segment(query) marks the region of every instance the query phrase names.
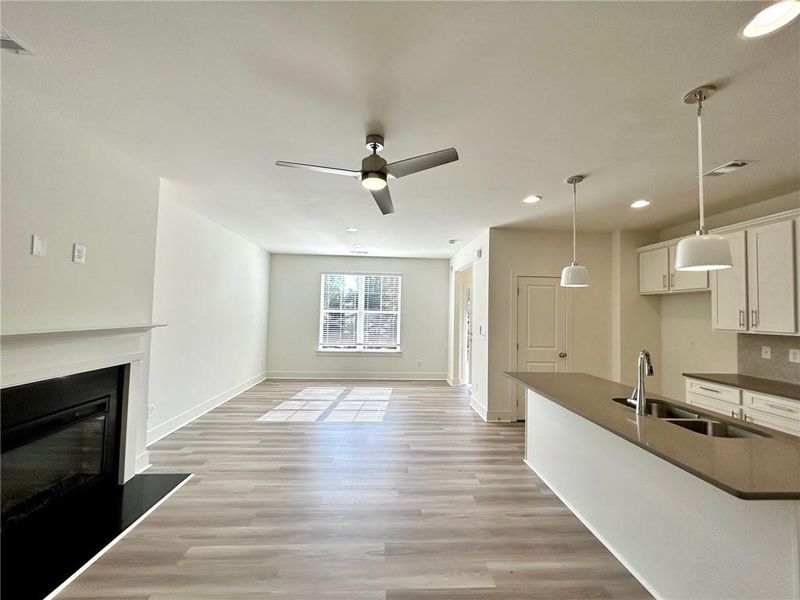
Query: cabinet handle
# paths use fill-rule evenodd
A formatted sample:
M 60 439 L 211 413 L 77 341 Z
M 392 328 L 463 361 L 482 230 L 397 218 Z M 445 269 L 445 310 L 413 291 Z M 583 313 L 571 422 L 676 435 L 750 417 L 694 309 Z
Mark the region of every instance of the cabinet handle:
M 668 288 L 667 281 L 667 276 L 668 275 L 664 274 L 662 276 L 662 287 L 663 289 L 667 289 Z
M 746 314 L 744 309 L 740 309 L 739 312 L 739 327 L 743 329 L 745 328 L 746 324 L 745 322 Z
M 698 388 L 707 391 L 712 392 L 718 394 L 720 393 L 720 391 L 715 389 L 705 387 L 701 386 L 698 386 Z
M 733 409 L 731 412 L 731 417 L 736 418 L 735 412 Z
M 675 286 L 675 274 L 673 273 L 671 274 L 670 275 L 670 288 L 674 288 Z
M 795 412 L 795 410 L 791 408 L 773 404 L 769 403 L 765 404 L 771 408 L 779 410 L 786 412 Z
M 751 309 L 751 325 L 752 327 L 756 327 L 758 323 L 757 318 L 757 310 L 755 309 Z

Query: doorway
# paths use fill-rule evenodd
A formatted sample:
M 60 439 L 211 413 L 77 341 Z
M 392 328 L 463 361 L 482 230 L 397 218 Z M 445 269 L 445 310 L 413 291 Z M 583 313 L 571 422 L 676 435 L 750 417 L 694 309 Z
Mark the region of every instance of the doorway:
M 566 289 L 560 286 L 560 279 L 555 277 L 537 277 L 519 276 L 517 282 L 517 356 L 516 367 L 518 371 L 533 372 L 562 372 L 568 370 L 569 358 L 567 345 L 568 331 L 568 309 Z M 524 420 L 526 407 L 525 390 L 517 385 L 517 420 Z
M 457 317 L 458 328 L 457 330 L 459 342 L 458 349 L 458 376 L 459 384 L 466 385 L 472 390 L 472 372 L 473 338 L 472 332 L 473 322 L 473 271 L 471 265 L 465 269 L 456 273 L 459 311 Z

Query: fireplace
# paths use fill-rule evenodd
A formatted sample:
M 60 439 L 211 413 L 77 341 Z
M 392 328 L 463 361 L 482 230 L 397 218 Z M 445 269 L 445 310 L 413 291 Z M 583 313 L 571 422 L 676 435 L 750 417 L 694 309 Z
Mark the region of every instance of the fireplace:
M 8 388 L 2 391 L 1 413 L 2 425 L 0 468 L 0 481 L 2 501 L 2 528 L 4 532 L 43 511 L 59 510 L 60 505 L 76 501 L 82 495 L 94 492 L 98 486 L 118 484 L 120 464 L 120 407 L 125 376 L 125 366 L 116 366 Z

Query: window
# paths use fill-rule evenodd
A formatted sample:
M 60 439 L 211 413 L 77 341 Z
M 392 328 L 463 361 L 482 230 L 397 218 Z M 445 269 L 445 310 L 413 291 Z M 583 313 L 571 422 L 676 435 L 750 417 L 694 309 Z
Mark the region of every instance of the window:
M 401 275 L 324 273 L 321 280 L 321 298 L 319 350 L 366 351 L 400 351 L 400 301 Z

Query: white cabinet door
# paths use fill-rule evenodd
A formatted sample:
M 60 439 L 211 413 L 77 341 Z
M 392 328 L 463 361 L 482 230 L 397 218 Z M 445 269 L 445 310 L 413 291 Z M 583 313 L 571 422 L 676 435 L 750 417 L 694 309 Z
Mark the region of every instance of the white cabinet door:
M 710 273 L 712 298 L 712 330 L 733 330 L 737 331 L 746 330 L 748 321 L 747 288 L 747 265 L 746 238 L 744 230 L 724 235 L 730 244 L 733 266 L 729 269 L 715 270 Z
M 668 291 L 669 257 L 669 249 L 666 247 L 639 253 L 639 277 L 640 293 L 662 293 Z
M 795 303 L 794 221 L 788 220 L 747 230 L 748 295 L 750 316 L 750 331 L 764 333 L 795 333 L 797 329 L 797 315 Z
M 703 290 L 708 289 L 708 272 L 700 271 L 678 271 L 675 269 L 676 259 L 676 252 L 677 246 L 669 246 L 669 264 L 670 274 L 669 287 L 671 291 L 680 291 Z

